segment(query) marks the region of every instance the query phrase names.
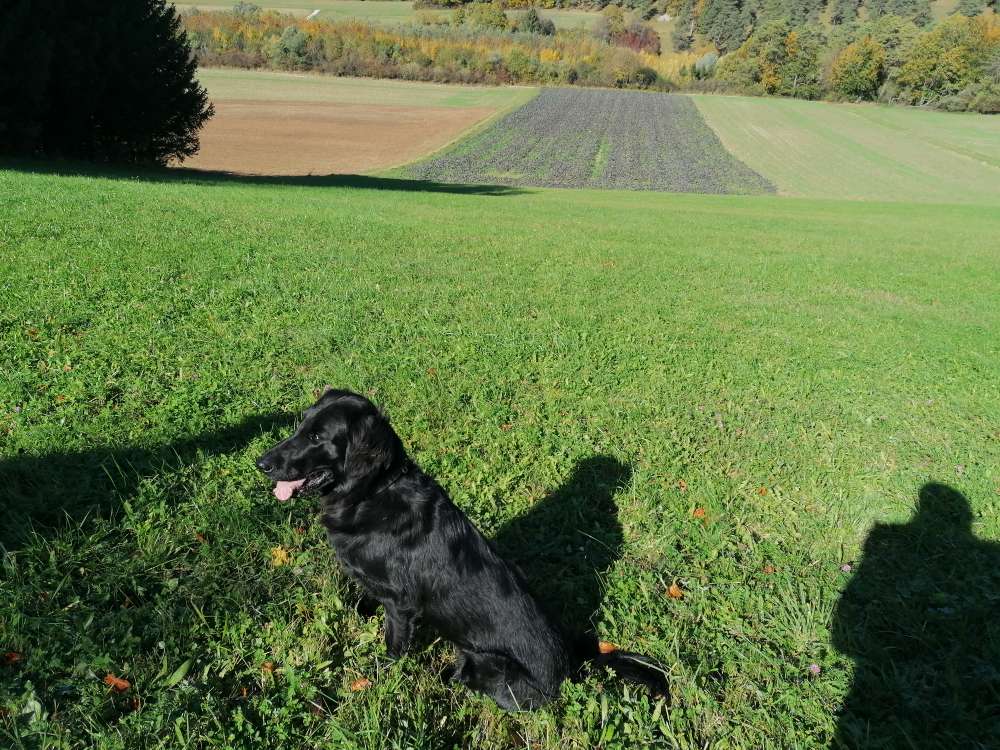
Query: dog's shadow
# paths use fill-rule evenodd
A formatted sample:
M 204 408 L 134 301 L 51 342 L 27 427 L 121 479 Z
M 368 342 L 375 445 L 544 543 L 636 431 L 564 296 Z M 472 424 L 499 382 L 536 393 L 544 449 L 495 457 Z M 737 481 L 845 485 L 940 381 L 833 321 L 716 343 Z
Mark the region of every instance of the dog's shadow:
M 88 517 L 113 515 L 133 496 L 144 478 L 174 471 L 203 457 L 238 450 L 255 437 L 292 422 L 290 414 L 274 413 L 249 416 L 238 423 L 166 443 L 143 446 L 130 445 L 75 451 L 54 451 L 42 454 L 23 454 L 0 458 L 0 551 L 12 552 L 22 547 L 33 535 L 52 536 L 68 524 L 77 523 Z
M 505 523 L 495 536 L 494 542 L 501 556 L 519 567 L 533 592 L 543 606 L 558 621 L 573 631 L 593 631 L 593 617 L 600 607 L 603 593 L 602 577 L 621 556 L 623 536 L 615 501 L 616 494 L 628 484 L 631 478 L 631 468 L 613 457 L 598 455 L 579 462 L 565 483 L 538 502 L 526 513 Z

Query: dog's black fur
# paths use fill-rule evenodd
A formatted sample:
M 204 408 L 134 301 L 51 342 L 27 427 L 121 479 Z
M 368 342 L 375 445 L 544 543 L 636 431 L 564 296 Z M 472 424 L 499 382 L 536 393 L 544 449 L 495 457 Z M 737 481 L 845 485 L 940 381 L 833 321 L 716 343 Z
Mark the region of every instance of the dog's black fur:
M 307 480 L 297 491 L 320 495 L 323 520 L 330 541 L 345 571 L 385 608 L 385 644 L 390 657 L 397 658 L 409 648 L 419 619 L 457 646 L 457 661 L 449 678 L 490 696 L 507 710 L 532 710 L 556 698 L 563 679 L 576 676 L 585 662 L 608 666 L 623 678 L 647 686 L 654 694 L 667 695 L 663 670 L 646 657 L 622 651 L 601 654 L 595 636 L 570 635 L 549 618 L 531 594 L 520 572 L 504 560 L 450 499 L 442 488 L 411 461 L 386 417 L 367 399 L 350 391 L 329 390 L 306 412 L 296 432 L 260 457 L 256 465 L 273 481 Z

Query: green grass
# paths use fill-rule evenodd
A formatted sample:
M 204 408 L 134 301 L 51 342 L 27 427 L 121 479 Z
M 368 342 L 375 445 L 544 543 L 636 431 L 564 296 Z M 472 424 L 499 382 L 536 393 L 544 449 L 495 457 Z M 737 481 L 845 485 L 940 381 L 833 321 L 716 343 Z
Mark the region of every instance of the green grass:
M 306 15 L 315 10 L 321 10 L 320 17 L 332 20 L 354 18 L 388 23 L 410 21 L 415 15 L 412 2 L 403 2 L 396 0 L 264 0 L 256 4 L 263 8 L 293 13 L 297 15 Z M 182 9 L 195 7 L 205 10 L 230 10 L 236 3 L 230 0 L 204 0 L 199 2 L 178 3 L 177 7 Z
M 781 193 L 798 196 L 878 200 L 992 204 L 1000 204 L 1000 119 L 975 115 L 959 115 L 900 107 L 836 104 L 776 98 L 702 96 L 692 96 L 705 118 L 731 153 L 775 184 Z
M 261 7 L 289 12 L 298 15 L 306 15 L 315 10 L 320 10 L 320 18 L 328 20 L 342 20 L 355 19 L 381 24 L 409 23 L 416 19 L 418 13 L 428 16 L 450 17 L 452 10 L 440 9 L 415 9 L 412 2 L 397 0 L 311 0 L 262 0 Z M 541 15 L 552 20 L 558 29 L 589 28 L 600 14 L 594 11 L 575 9 L 540 9 Z M 198 3 L 181 3 L 176 6 L 183 9 L 196 7 L 205 10 L 229 10 L 235 3 L 228 0 L 206 0 Z
M 479 107 L 493 107 L 503 111 L 526 102 L 538 93 L 536 88 L 524 86 L 457 86 L 443 84 L 375 79 L 338 77 L 316 74 L 245 70 L 232 68 L 198 68 L 198 79 L 208 90 L 212 100 L 242 99 L 384 105 L 412 107 L 429 106 L 462 108 Z
M 985 543 L 968 557 L 933 546 L 939 537 L 963 545 L 1000 536 L 1000 313 L 996 253 L 1000 213 L 978 207 L 556 190 L 452 191 L 388 180 L 225 181 L 146 175 L 137 179 L 1 171 L 0 176 L 0 531 L 9 550 L 0 569 L 0 650 L 24 655 L 0 671 L 0 744 L 6 747 L 683 748 L 828 748 L 847 694 L 876 708 L 895 662 L 871 658 L 857 676 L 850 657 L 864 653 L 864 627 L 837 598 L 849 585 L 882 622 L 903 614 L 916 637 L 895 659 L 926 652 L 971 659 L 919 668 L 895 723 L 935 747 L 968 747 L 994 729 L 997 695 L 978 690 L 996 666 L 996 590 L 985 578 L 1000 568 Z M 488 534 L 507 531 L 535 509 L 614 495 L 621 540 L 594 570 L 605 590 L 595 623 L 603 638 L 661 659 L 671 673 L 672 706 L 658 703 L 598 673 L 565 688 L 561 702 L 533 715 L 510 715 L 436 679 L 449 651 L 430 639 L 410 657 L 390 665 L 379 640 L 380 618 L 361 618 L 307 502 L 278 505 L 251 463 L 325 383 L 356 388 L 384 405 L 416 459 Z M 882 567 L 883 545 L 861 557 L 873 522 L 905 523 L 930 479 L 952 485 L 972 504 L 904 539 L 907 568 Z M 519 552 L 579 561 L 587 542 L 571 512 L 550 519 Z M 566 577 L 529 564 L 524 567 L 552 607 L 571 612 L 587 603 Z M 115 695 L 101 681 L 109 671 L 132 682 L 128 693 Z M 272 547 L 290 553 L 290 564 L 273 567 Z M 373 688 L 351 693 L 349 684 L 364 675 Z M 674 581 L 685 591 L 681 600 L 664 595 Z M 949 710 L 975 705 L 978 718 Z

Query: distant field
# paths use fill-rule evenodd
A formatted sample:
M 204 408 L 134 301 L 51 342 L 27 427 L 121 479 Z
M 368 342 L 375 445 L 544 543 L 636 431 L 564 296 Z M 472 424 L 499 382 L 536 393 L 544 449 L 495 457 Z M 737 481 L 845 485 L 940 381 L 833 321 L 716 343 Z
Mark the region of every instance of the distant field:
M 762 193 L 773 189 L 765 180 L 727 153 L 687 97 L 656 93 L 562 88 L 544 89 L 536 99 L 444 153 L 407 169 L 406 173 L 417 178 L 453 182 L 493 182 L 504 185 L 529 185 L 559 187 L 592 187 L 710 193 Z
M 359 173 L 408 162 L 434 151 L 492 115 L 531 99 L 536 90 L 524 87 L 453 87 L 431 84 L 229 69 L 201 69 L 198 74 L 216 107 L 216 114 L 201 134 L 201 151 L 183 165 L 200 169 L 276 175 Z
M 412 2 L 399 0 L 311 0 L 261 0 L 260 5 L 265 8 L 279 10 L 305 16 L 315 10 L 321 10 L 320 17 L 328 20 L 357 19 L 383 24 L 413 21 L 418 12 L 433 16 L 449 16 L 452 10 L 444 9 L 415 9 Z M 558 29 L 589 27 L 600 14 L 594 11 L 571 9 L 540 9 L 542 15 L 552 20 Z M 231 9 L 235 3 L 228 0 L 208 0 L 204 2 L 177 4 L 180 9 L 195 7 L 206 10 Z
M 775 184 L 780 193 L 794 196 L 955 203 L 1000 203 L 1000 118 L 969 114 L 953 114 L 898 107 L 835 104 L 788 99 L 692 95 L 704 118 L 734 155 Z
M 389 104 L 403 106 L 434 106 L 458 108 L 473 107 L 506 108 L 530 100 L 538 90 L 534 87 L 518 86 L 490 86 L 454 85 L 381 79 L 336 77 L 331 75 L 247 70 L 231 68 L 200 68 L 197 77 L 208 89 L 213 100 L 253 98 L 264 101 L 302 101 L 344 104 Z

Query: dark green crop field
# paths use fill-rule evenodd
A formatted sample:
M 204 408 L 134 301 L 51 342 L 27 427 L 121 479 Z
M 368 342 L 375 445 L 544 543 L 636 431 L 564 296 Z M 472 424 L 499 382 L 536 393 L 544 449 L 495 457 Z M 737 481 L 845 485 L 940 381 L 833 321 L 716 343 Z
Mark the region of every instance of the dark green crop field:
M 446 151 L 402 171 L 412 177 L 457 183 L 484 182 L 506 185 L 607 188 L 701 193 L 750 194 L 774 192 L 774 186 L 728 152 L 688 96 L 646 92 L 568 88 L 544 88 L 536 98 Z
M 375 178 L 240 180 L 177 175 L 61 175 L 0 170 L 0 673 L 0 746 L 15 748 L 664 748 L 996 747 L 1000 706 L 1000 392 L 1000 215 L 995 208 L 652 193 L 466 187 Z M 362 390 L 386 408 L 413 456 L 524 569 L 543 599 L 581 627 L 589 623 L 604 639 L 659 659 L 671 674 L 671 702 L 656 701 L 596 670 L 537 714 L 504 714 L 488 701 L 439 682 L 450 649 L 427 633 L 415 653 L 390 664 L 380 639 L 381 618 L 360 615 L 306 500 L 280 506 L 252 462 L 326 383 Z

